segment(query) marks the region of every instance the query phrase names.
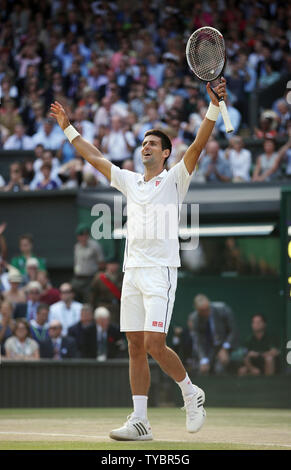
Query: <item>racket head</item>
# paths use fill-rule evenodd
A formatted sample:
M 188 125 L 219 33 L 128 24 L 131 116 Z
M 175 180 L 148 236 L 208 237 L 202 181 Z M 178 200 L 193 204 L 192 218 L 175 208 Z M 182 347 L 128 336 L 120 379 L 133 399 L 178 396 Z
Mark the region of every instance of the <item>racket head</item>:
M 226 61 L 226 52 L 224 39 L 222 35 L 217 29 L 208 26 L 197 29 L 188 39 L 186 47 L 186 56 L 189 67 L 196 76 L 201 80 L 205 82 L 211 82 L 220 77 L 224 69 Z

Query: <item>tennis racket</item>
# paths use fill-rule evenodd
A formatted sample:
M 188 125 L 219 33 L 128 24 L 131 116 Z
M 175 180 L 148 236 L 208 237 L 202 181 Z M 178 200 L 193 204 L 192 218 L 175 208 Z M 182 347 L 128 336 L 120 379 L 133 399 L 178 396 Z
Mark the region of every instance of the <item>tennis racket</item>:
M 221 78 L 226 62 L 226 55 L 224 39 L 221 33 L 213 27 L 203 27 L 196 30 L 189 38 L 186 47 L 186 56 L 188 64 L 193 73 L 203 82 L 213 82 Z M 225 124 L 226 132 L 228 133 L 234 130 L 230 120 L 226 105 L 223 98 L 218 98 L 220 110 Z

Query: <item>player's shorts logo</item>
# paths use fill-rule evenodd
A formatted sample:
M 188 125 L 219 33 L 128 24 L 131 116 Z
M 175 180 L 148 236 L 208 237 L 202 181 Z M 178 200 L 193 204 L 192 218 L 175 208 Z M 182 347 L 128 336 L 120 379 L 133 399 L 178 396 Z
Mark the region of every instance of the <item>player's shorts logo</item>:
M 152 324 L 153 327 L 163 327 L 163 322 L 161 322 L 153 321 Z

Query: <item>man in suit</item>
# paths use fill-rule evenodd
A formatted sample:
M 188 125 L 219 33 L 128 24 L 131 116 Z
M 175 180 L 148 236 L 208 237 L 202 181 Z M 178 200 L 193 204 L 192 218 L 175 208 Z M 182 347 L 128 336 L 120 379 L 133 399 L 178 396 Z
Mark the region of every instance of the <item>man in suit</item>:
M 110 313 L 108 309 L 104 307 L 99 307 L 94 311 L 94 316 L 96 324 L 96 356 L 97 360 L 102 361 L 112 358 L 122 357 L 126 357 L 126 343 L 118 327 L 114 324 L 110 322 Z
M 40 343 L 40 358 L 48 358 L 58 360 L 63 359 L 74 358 L 77 356 L 76 351 L 76 344 L 74 338 L 70 337 L 62 336 L 62 323 L 58 320 L 52 320 L 49 325 L 49 338 L 41 342 Z
M 23 303 L 18 303 L 15 305 L 14 314 L 14 319 L 21 318 L 26 318 L 27 321 L 36 320 L 37 313 L 37 309 L 40 304 L 40 298 L 42 290 L 40 283 L 37 281 L 32 281 L 28 283 L 25 289 L 27 294 L 27 302 Z
M 199 359 L 200 364 L 199 367 L 200 373 L 207 374 L 211 372 L 220 373 L 226 370 L 230 360 L 230 352 L 236 345 L 237 336 L 233 314 L 229 306 L 222 302 L 211 302 L 204 294 L 199 294 L 194 299 L 195 310 L 191 315 L 194 331 L 196 335 Z
M 96 331 L 96 325 L 94 320 L 94 316 L 92 307 L 88 304 L 82 304 L 81 315 L 80 321 L 71 326 L 68 330 L 68 336 L 74 338 L 76 342 L 77 352 L 77 356 L 81 358 L 92 358 L 96 359 L 97 340 Z

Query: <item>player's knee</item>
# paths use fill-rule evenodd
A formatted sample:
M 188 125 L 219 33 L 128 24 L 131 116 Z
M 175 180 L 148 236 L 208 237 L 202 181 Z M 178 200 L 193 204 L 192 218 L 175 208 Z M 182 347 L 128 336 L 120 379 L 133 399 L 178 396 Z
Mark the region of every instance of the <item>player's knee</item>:
M 128 343 L 128 348 L 129 356 L 132 357 L 136 357 L 140 355 L 144 355 L 145 353 L 144 345 L 142 340 L 138 337 L 130 336 L 127 337 Z
M 146 352 L 151 355 L 154 359 L 158 360 L 158 359 L 163 352 L 164 346 L 164 345 L 154 339 L 150 337 L 149 338 L 145 338 L 145 344 L 144 344 Z

